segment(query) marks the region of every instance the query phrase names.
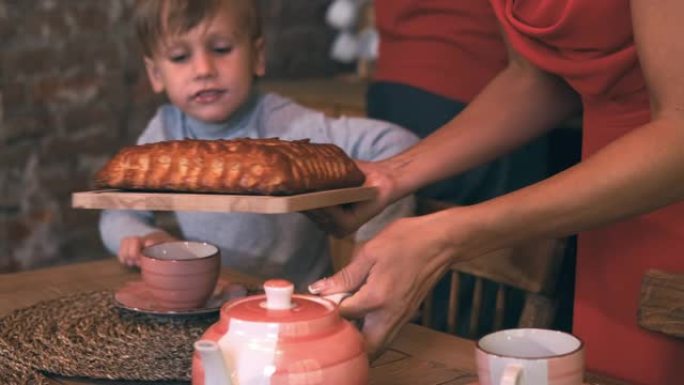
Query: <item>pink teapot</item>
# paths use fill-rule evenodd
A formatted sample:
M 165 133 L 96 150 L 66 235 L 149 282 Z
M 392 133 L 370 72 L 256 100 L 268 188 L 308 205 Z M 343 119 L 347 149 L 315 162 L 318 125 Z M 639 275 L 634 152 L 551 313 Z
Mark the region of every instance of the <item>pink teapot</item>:
M 329 298 L 307 295 L 293 295 L 293 284 L 284 280 L 269 280 L 264 284 L 265 294 L 248 297 L 222 305 L 219 321 L 210 327 L 194 345 L 195 349 L 192 366 L 192 385 L 293 385 L 297 384 L 316 385 L 364 385 L 368 383 L 368 361 L 361 334 L 354 326 L 339 315 L 337 303 L 343 297 Z

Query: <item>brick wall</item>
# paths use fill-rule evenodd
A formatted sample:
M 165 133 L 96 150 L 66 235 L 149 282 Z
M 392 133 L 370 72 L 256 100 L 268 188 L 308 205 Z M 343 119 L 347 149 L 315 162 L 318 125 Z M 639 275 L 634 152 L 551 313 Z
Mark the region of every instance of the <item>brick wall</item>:
M 79 260 L 108 257 L 97 235 L 97 211 L 70 209 L 70 193 L 87 189 L 93 174 L 118 148 L 133 141 L 144 127 L 160 100 L 151 93 L 142 72 L 129 23 L 132 0 L 0 0 L 0 273 Z M 344 69 L 327 59 L 327 51 L 333 34 L 323 22 L 328 0 L 260 0 L 264 4 L 268 55 L 268 78 L 278 78 L 332 75 Z

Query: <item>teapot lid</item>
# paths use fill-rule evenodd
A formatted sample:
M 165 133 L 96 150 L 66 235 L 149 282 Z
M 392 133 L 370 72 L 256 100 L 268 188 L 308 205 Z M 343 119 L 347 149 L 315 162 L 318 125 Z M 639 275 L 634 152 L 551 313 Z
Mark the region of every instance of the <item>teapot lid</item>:
M 265 294 L 247 297 L 237 301 L 229 303 L 222 310 L 222 314 L 234 319 L 252 322 L 269 322 L 282 323 L 297 322 L 320 319 L 334 315 L 337 319 L 337 305 L 328 299 L 311 295 L 294 295 L 294 286 L 291 282 L 281 279 L 271 279 L 264 283 Z

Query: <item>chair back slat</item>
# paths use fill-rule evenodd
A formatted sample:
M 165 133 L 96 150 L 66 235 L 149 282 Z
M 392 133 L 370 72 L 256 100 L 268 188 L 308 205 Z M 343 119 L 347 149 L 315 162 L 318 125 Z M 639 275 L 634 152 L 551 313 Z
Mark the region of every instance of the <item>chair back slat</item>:
M 446 313 L 446 332 L 474 339 L 493 330 L 500 330 L 506 326 L 508 317 L 515 308 L 511 303 L 517 297 L 510 295 L 513 291 L 522 292 L 524 297 L 521 311 L 519 303 L 517 309 L 521 312 L 516 327 L 535 327 L 546 328 L 552 325 L 556 313 L 557 301 L 555 289 L 565 250 L 566 239 L 541 239 L 507 249 L 497 250 L 479 258 L 454 264 L 448 273 L 450 279 Z M 439 314 L 435 300 L 437 293 L 433 290 L 426 297 L 422 307 L 421 322 L 424 326 L 433 328 L 441 322 L 434 318 L 434 314 Z M 418 199 L 418 214 L 422 215 L 455 207 L 449 203 L 431 200 Z M 463 285 L 472 281 L 472 288 L 464 292 Z M 462 299 L 470 303 L 467 308 L 463 308 Z M 492 330 L 484 330 L 484 324 Z M 489 292 L 493 284 L 494 290 Z

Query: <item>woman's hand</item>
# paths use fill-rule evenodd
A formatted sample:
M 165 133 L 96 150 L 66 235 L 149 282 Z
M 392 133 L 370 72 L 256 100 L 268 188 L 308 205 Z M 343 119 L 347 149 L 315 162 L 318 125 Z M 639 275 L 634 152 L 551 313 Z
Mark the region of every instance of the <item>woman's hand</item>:
M 362 225 L 379 213 L 388 205 L 401 197 L 399 196 L 394 197 L 395 188 L 396 184 L 388 169 L 380 163 L 376 163 L 356 161 L 357 164 L 367 177 L 363 186 L 372 186 L 377 188 L 378 194 L 374 199 L 342 205 L 306 211 L 304 213 L 326 231 L 338 237 L 343 237 L 355 231 Z
M 454 208 L 434 214 L 418 217 L 399 219 L 361 247 L 350 264 L 332 277 L 311 284 L 310 291 L 314 293 L 329 294 L 340 292 L 355 292 L 354 295 L 344 300 L 340 306 L 341 314 L 347 318 L 358 319 L 363 318 L 363 333 L 365 337 L 368 352 L 373 358 L 390 342 L 401 327 L 414 315 L 420 304 L 428 292 L 451 265 L 455 256 L 463 257 L 459 241 L 448 235 L 453 233 L 454 224 L 449 225 L 445 222 L 459 216 Z M 447 233 L 448 226 L 453 226 Z
M 141 252 L 143 248 L 157 244 L 177 240 L 177 239 L 166 232 L 161 230 L 153 232 L 141 237 L 137 236 L 126 237 L 121 241 L 118 254 L 118 258 L 121 263 L 129 267 L 138 266 L 140 265 Z

